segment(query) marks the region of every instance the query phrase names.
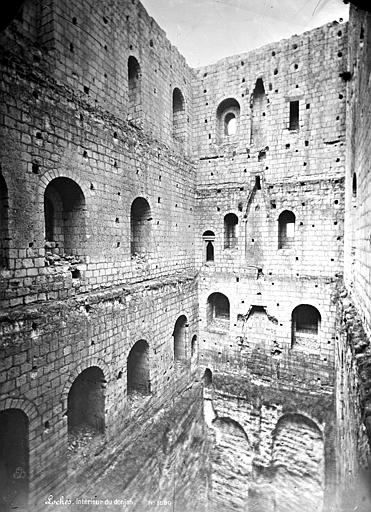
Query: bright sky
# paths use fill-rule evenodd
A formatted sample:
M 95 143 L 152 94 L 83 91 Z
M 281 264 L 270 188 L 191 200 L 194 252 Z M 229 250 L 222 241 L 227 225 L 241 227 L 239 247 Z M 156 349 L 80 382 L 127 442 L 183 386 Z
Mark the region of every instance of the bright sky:
M 349 7 L 340 0 L 140 0 L 148 12 L 166 32 L 169 39 L 180 51 L 186 58 L 189 65 L 197 67 L 212 63 L 224 57 L 245 52 L 264 45 L 317 27 L 334 20 L 347 20 Z

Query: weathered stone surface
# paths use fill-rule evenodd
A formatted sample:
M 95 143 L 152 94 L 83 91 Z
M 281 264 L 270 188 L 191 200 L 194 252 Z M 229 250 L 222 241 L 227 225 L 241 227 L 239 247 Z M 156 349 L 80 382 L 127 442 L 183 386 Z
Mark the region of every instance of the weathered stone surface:
M 24 2 L 22 10 L 0 35 L 1 98 L 0 193 L 0 441 L 4 479 L 0 508 L 11 504 L 32 510 L 56 510 L 47 497 L 77 500 L 65 506 L 71 510 L 185 511 L 326 512 L 368 507 L 367 487 L 359 472 L 367 476 L 371 422 L 371 368 L 370 175 L 370 15 L 352 8 L 349 25 L 335 23 L 193 71 L 138 1 L 50 1 Z

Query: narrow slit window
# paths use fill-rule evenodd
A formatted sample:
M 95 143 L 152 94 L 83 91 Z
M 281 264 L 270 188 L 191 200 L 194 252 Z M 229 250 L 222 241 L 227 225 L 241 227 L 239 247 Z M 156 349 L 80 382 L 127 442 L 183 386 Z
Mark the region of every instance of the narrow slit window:
M 232 213 L 228 213 L 224 218 L 224 249 L 232 249 L 237 247 L 237 233 L 238 217 Z
M 357 178 L 356 173 L 353 174 L 352 185 L 352 194 L 353 198 L 356 198 L 357 196 Z
M 214 246 L 215 236 L 214 232 L 210 231 L 205 231 L 203 234 L 203 239 L 205 247 L 206 257 L 206 262 L 209 262 L 214 261 Z
M 267 123 L 266 110 L 268 106 L 268 100 L 262 78 L 257 78 L 252 95 L 251 108 L 251 134 L 250 143 L 255 145 L 255 147 L 260 148 L 266 146 L 267 128 Z
M 290 101 L 290 110 L 289 129 L 292 130 L 298 130 L 299 128 L 299 101 L 297 100 L 295 101 Z
M 187 123 L 186 118 L 185 103 L 183 95 L 179 88 L 175 88 L 173 91 L 173 137 L 179 141 L 185 141 Z
M 192 357 L 196 356 L 197 346 L 197 335 L 195 335 L 192 337 L 191 344 L 191 357 Z
M 0 268 L 7 268 L 9 261 L 9 241 L 8 218 L 8 189 L 4 179 L 0 174 Z
M 141 112 L 141 69 L 139 63 L 135 57 L 130 56 L 128 60 L 128 117 L 129 121 L 136 123 L 140 120 Z
M 206 261 L 214 261 L 214 249 L 213 244 L 210 240 L 207 244 L 206 249 Z

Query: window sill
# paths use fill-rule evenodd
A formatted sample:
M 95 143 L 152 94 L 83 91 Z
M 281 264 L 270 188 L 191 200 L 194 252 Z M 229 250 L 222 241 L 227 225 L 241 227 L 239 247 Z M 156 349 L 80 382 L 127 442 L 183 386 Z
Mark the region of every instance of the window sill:
M 136 255 L 131 255 L 131 261 L 138 264 L 145 263 L 149 262 L 148 261 L 148 256 L 145 254 L 134 254 Z
M 320 346 L 320 342 L 318 334 L 300 333 L 295 333 L 291 350 L 297 352 L 302 352 L 314 354 L 317 354 Z
M 278 251 L 282 254 L 295 254 L 295 248 L 292 248 L 285 247 L 281 248 L 278 248 L 277 251 Z
M 228 332 L 229 330 L 229 321 L 225 321 L 225 323 L 223 326 L 223 321 L 219 321 L 221 322 L 216 322 L 208 325 L 207 328 L 208 331 L 211 332 L 222 334 L 224 334 Z

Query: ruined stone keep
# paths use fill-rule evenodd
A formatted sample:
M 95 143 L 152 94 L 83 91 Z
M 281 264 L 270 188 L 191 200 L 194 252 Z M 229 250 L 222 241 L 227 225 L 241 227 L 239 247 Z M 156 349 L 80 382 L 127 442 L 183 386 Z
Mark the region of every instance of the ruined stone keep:
M 108 510 L 200 512 L 299 512 L 371 511 L 369 460 L 371 432 L 371 115 L 371 14 L 351 4 L 349 23 L 334 23 L 199 69 L 192 69 L 137 0 L 23 0 L 1 24 L 0 245 L 0 510 Z

